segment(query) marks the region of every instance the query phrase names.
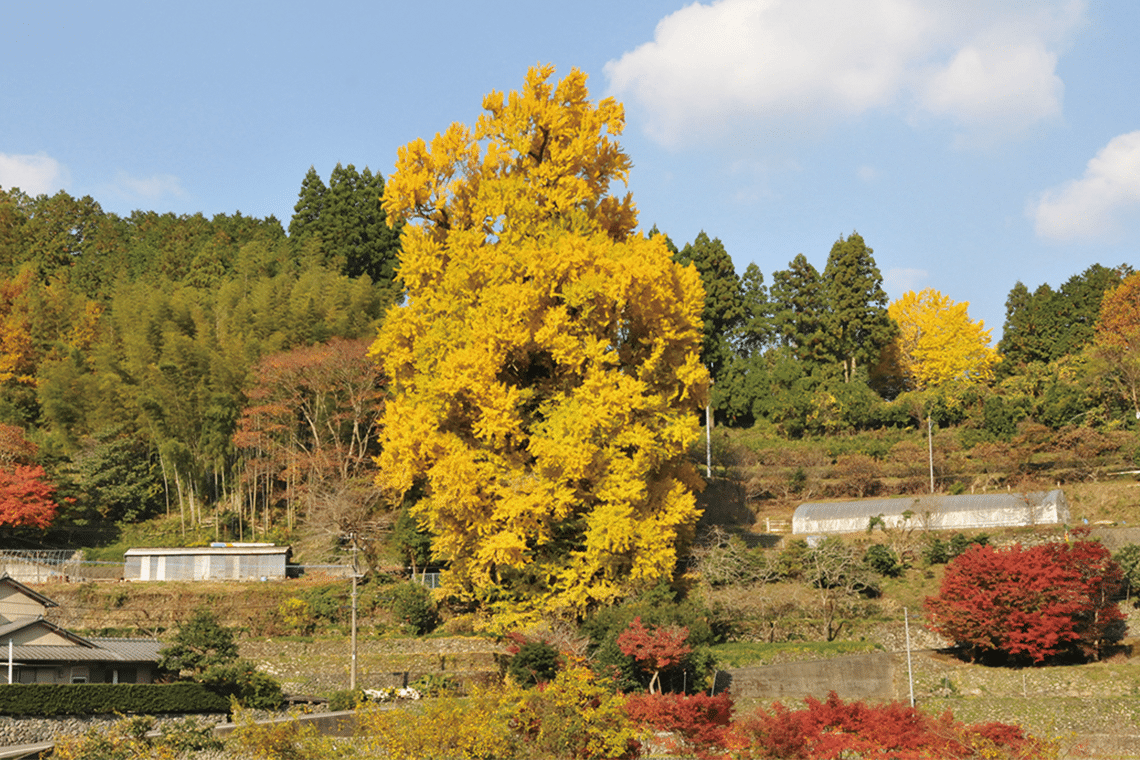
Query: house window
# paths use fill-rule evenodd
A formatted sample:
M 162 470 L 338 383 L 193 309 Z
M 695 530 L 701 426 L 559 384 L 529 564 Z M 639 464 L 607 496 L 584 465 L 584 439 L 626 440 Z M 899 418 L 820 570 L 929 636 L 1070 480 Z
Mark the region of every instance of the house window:
M 90 675 L 88 666 L 71 666 L 70 682 L 74 684 L 79 683 L 87 683 Z

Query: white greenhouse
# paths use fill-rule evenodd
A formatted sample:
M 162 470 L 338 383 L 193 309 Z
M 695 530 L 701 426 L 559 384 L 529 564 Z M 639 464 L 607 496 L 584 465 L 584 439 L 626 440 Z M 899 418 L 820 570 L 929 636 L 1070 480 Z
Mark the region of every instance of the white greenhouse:
M 1064 524 L 1070 523 L 1072 519 L 1066 498 L 1060 489 L 1046 492 L 952 495 L 930 495 L 884 499 L 868 499 L 853 501 L 813 502 L 801 504 L 794 512 L 792 526 L 793 534 L 828 534 L 866 531 L 872 518 L 881 516 L 885 526 L 890 528 L 911 526 L 927 530 L 957 530 Z
M 125 551 L 125 580 L 150 581 L 180 580 L 185 581 L 247 581 L 285 578 L 290 547 L 269 544 L 233 543 L 215 543 L 208 547 L 172 548 L 133 548 Z

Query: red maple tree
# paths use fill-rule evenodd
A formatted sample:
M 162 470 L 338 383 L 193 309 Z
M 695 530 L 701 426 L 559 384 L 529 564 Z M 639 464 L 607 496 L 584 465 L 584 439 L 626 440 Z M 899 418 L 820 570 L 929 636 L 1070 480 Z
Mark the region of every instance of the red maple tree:
M 670 751 L 686 754 L 694 754 L 701 760 L 720 757 L 726 750 L 742 746 L 736 739 L 732 729 L 732 714 L 734 703 L 730 695 L 725 693 L 715 696 L 699 693 L 691 695 L 677 694 L 640 694 L 627 696 L 625 708 L 627 715 L 641 726 L 650 728 L 657 732 L 667 732 L 670 736 L 662 741 Z
M 40 466 L 15 465 L 0 467 L 0 525 L 25 526 L 44 528 L 49 525 L 56 515 L 59 506 L 54 499 L 56 486 L 46 479 L 45 470 Z
M 968 725 L 954 720 L 949 712 L 938 718 L 901 704 L 868 705 L 862 702 L 843 702 L 833 691 L 824 702 L 808 697 L 805 709 L 791 710 L 776 702 L 769 711 L 761 707 L 750 717 L 733 725 L 745 749 L 733 756 L 744 758 L 794 758 L 798 760 L 832 760 L 843 757 L 888 757 L 894 760 L 916 760 L 988 757 L 1028 758 L 1046 757 L 1055 747 L 1027 735 L 1017 726 L 998 723 Z
M 638 663 L 655 669 L 648 688 L 649 693 L 655 693 L 655 687 L 659 690 L 659 675 L 662 670 L 679 665 L 693 649 L 686 643 L 689 632 L 687 627 L 679 626 L 656 626 L 646 629 L 638 615 L 631 623 L 629 627 L 618 636 L 617 643 L 623 654 L 633 657 Z
M 1120 638 L 1122 617 L 1115 600 L 1122 584 L 1122 573 L 1105 546 L 1078 536 L 1077 540 L 1023 548 L 1020 544 L 999 550 L 991 546 L 975 546 L 948 564 L 939 593 L 925 601 L 931 625 L 941 634 L 968 648 L 973 659 L 992 652 L 1039 662 L 1064 653 L 1076 653 L 1088 658 L 1097 658 L 1104 644 Z

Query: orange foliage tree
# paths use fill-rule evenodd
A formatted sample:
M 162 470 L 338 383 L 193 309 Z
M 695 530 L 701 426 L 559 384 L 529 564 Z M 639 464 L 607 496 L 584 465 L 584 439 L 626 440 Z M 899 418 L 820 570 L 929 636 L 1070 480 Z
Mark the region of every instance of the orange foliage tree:
M 245 458 L 245 491 L 251 514 L 259 503 L 266 512 L 283 503 L 290 527 L 294 519 L 293 504 L 302 504 L 311 518 L 317 510 L 336 532 L 363 530 L 366 514 L 377 504 L 373 487 L 376 428 L 382 408 L 382 377 L 379 367 L 366 356 L 367 341 L 334 339 L 324 344 L 303 347 L 265 357 L 253 368 L 254 386 L 248 393 L 250 404 L 244 409 L 233 440 Z
M 1091 352 L 1093 360 L 1090 373 L 1093 378 L 1112 390 L 1127 403 L 1131 405 L 1136 416 L 1140 420 L 1140 272 L 1130 275 L 1103 297 Z
M 665 626 L 645 628 L 639 615 L 630 623 L 629 627 L 618 636 L 617 643 L 622 653 L 635 659 L 639 663 L 654 669 L 648 688 L 651 694 L 660 690 L 659 677 L 661 670 L 679 665 L 693 649 L 687 642 L 689 631 L 685 626 Z
M 0 525 L 23 526 L 45 528 L 52 522 L 58 510 L 58 505 L 55 500 L 56 486 L 47 480 L 45 470 L 39 465 L 18 465 L 0 467 Z

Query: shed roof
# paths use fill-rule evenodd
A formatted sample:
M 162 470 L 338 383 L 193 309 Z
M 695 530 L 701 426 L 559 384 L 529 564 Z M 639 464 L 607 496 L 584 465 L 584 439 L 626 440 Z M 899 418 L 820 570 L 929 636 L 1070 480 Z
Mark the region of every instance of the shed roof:
M 994 527 L 1008 522 L 994 519 L 998 514 L 1023 515 L 1032 510 L 1036 515 L 1044 507 L 1055 507 L 1058 520 L 1071 519 L 1063 492 L 1058 490 L 1023 493 L 1007 492 L 1003 493 L 951 495 L 928 495 L 880 499 L 867 499 L 851 501 L 811 502 L 801 504 L 795 511 L 793 519 L 795 533 L 795 524 L 818 523 L 822 521 L 842 521 L 846 524 L 866 528 L 871 518 L 883 515 L 892 524 L 897 524 L 909 510 L 912 514 L 913 525 L 920 526 L 927 522 L 935 522 L 934 527 L 951 527 L 960 521 L 954 517 L 972 515 L 987 516 Z
M 287 555 L 292 548 L 288 546 L 258 545 L 256 546 L 221 546 L 199 547 L 168 547 L 134 548 L 129 549 L 124 553 L 126 557 L 143 556 L 190 556 L 213 555 Z
M 854 501 L 810 502 L 802 504 L 796 509 L 797 516 L 816 518 L 865 516 L 869 518 L 880 515 L 900 515 L 909 510 L 917 516 L 925 512 L 951 513 L 1000 509 L 1024 509 L 1030 506 L 1038 506 L 1049 501 L 1051 496 L 1062 492 L 1056 490 L 1047 492 L 947 495 L 928 495 L 879 499 L 867 499 Z

